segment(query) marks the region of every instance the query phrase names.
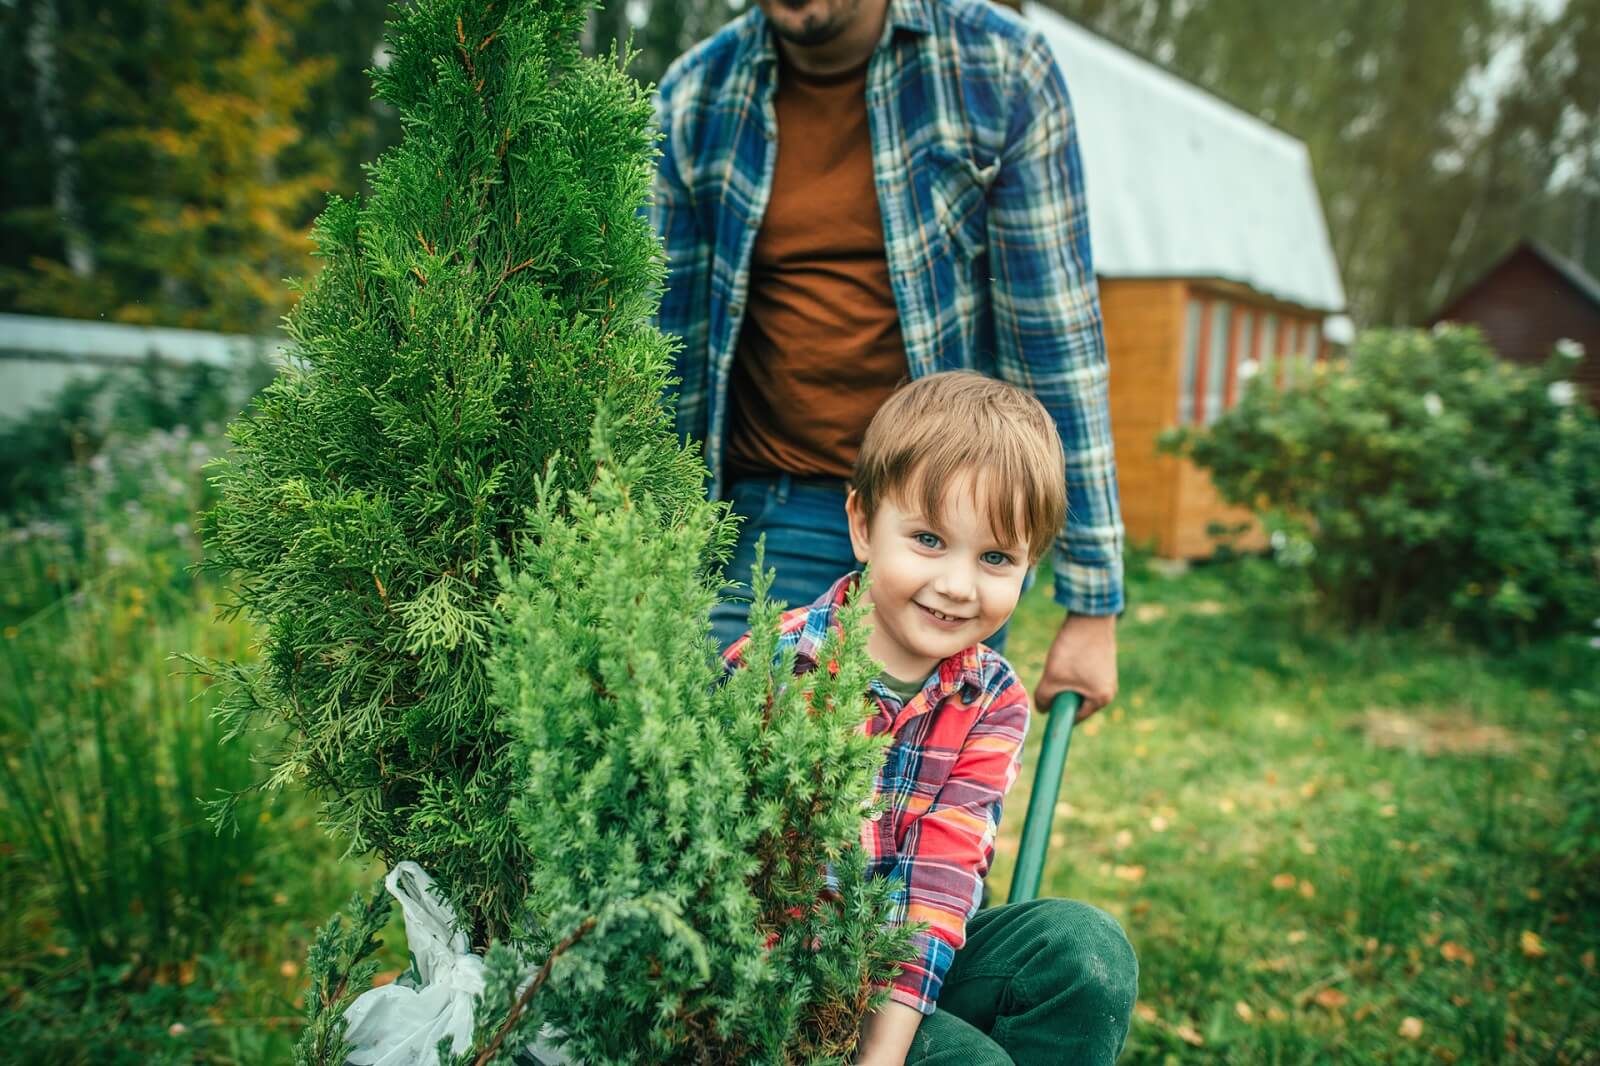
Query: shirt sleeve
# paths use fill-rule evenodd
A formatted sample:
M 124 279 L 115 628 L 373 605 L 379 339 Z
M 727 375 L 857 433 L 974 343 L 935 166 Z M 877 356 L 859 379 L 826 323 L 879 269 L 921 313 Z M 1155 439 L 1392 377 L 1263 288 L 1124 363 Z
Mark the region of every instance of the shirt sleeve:
M 655 97 L 656 119 L 663 138 L 647 211 L 652 225 L 664 246 L 666 276 L 655 324 L 665 333 L 678 338 L 682 344 L 675 358 L 675 373 L 665 397 L 672 406 L 679 436 L 705 439 L 705 383 L 703 379 L 709 341 L 709 286 L 712 256 L 710 243 L 699 224 L 687 175 L 682 116 L 675 114 L 672 105 L 679 78 L 669 71 Z
M 933 1013 L 947 970 L 966 938 L 966 925 L 981 903 L 981 884 L 991 865 L 1003 798 L 1018 775 L 1029 712 L 1028 696 L 1020 683 L 1013 679 L 996 697 L 968 734 L 949 776 L 928 809 L 913 820 L 900 839 L 894 873 L 901 883 L 896 890 L 896 916 L 908 924 L 927 922 L 929 927 L 913 936 L 916 960 L 905 964 L 889 988 L 890 999 L 913 1007 L 923 1014 Z
M 1075 614 L 1114 615 L 1123 609 L 1123 539 L 1108 401 L 1108 366 L 1089 234 L 1083 174 L 1073 113 L 1064 77 L 1043 38 L 1034 37 L 1020 64 L 1005 146 L 989 197 L 989 231 L 997 372 L 1004 379 L 1035 394 L 1056 421 L 1065 452 L 1068 516 L 1053 553 L 1057 601 Z

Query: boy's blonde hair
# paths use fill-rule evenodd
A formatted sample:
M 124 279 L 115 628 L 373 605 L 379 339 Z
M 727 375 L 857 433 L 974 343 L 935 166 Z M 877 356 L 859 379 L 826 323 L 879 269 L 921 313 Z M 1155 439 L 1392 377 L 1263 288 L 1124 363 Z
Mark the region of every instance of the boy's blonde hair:
M 921 505 L 923 515 L 936 519 L 944 509 L 946 491 L 964 475 L 971 476 L 970 489 L 988 506 L 990 525 L 1010 543 L 1027 542 L 1030 566 L 1044 556 L 1063 526 L 1066 510 L 1064 453 L 1056 425 L 1036 398 L 1018 388 L 972 371 L 949 371 L 926 376 L 901 387 L 883 404 L 869 425 L 853 471 L 852 484 L 867 522 L 872 520 L 881 501 L 891 497 L 904 506 Z

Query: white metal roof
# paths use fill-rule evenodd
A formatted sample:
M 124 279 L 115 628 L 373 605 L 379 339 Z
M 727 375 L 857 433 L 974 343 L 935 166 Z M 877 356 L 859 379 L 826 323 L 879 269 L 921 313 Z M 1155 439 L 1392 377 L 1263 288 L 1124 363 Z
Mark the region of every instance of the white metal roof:
M 1047 37 L 1067 80 L 1080 133 L 1096 269 L 1102 277 L 1209 277 L 1241 282 L 1266 295 L 1317 310 L 1343 311 L 1346 299 L 1304 143 L 1033 2 L 1023 4 L 1024 17 Z

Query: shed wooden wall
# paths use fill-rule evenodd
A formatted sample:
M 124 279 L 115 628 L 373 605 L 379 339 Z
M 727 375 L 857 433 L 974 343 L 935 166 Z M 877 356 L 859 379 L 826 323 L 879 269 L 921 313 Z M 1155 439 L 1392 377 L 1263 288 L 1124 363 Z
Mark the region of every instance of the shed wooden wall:
M 1179 424 L 1179 400 L 1188 303 L 1191 298 L 1206 301 L 1224 300 L 1252 312 L 1254 322 L 1262 312 L 1275 312 L 1281 324 L 1317 325 L 1324 316 L 1304 308 L 1273 301 L 1241 285 L 1188 279 L 1101 279 L 1100 290 L 1110 368 L 1110 405 L 1123 517 L 1130 543 L 1150 545 L 1160 557 L 1194 559 L 1210 557 L 1219 543 L 1208 531 L 1212 525 L 1250 527 L 1245 534 L 1230 541 L 1241 550 L 1256 550 L 1266 547 L 1265 533 L 1248 510 L 1225 505 L 1208 475 L 1192 463 L 1157 451 L 1157 440 L 1164 431 Z M 1233 317 L 1232 357 L 1261 360 L 1265 354 L 1240 335 L 1238 315 Z M 1230 369 L 1226 403 L 1235 401 Z M 1202 364 L 1217 356 L 1202 351 Z
M 1156 452 L 1157 436 L 1175 423 L 1180 351 L 1183 339 L 1185 284 L 1174 280 L 1101 279 L 1100 292 L 1110 370 L 1109 398 L 1122 514 L 1130 543 L 1153 544 L 1157 555 L 1171 556 L 1170 529 L 1180 459 Z
M 1522 246 L 1445 308 L 1435 319 L 1478 324 L 1494 349 L 1506 358 L 1523 364 L 1540 365 L 1549 357 L 1557 341 L 1566 337 L 1584 345 L 1588 354 L 1574 369 L 1573 380 L 1584 388 L 1591 402 L 1600 407 L 1600 307 L 1527 246 Z

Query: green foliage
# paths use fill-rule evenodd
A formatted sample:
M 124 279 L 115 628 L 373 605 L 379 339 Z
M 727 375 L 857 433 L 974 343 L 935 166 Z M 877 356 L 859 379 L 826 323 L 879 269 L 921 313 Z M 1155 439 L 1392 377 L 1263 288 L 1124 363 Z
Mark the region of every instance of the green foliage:
M 657 892 L 677 902 L 710 959 L 709 972 L 683 942 L 647 925 L 603 939 L 585 954 L 605 985 L 570 984 L 551 988 L 544 1011 L 587 1063 L 842 1063 L 848 1061 L 862 1016 L 874 1003 L 872 985 L 891 978 L 909 943 L 904 927 L 887 927 L 889 885 L 864 881 L 864 858 L 855 843 L 886 738 L 861 734 L 874 667 L 865 651 L 864 604 L 854 602 L 820 656 L 837 668 L 793 678 L 793 654 L 776 658 L 778 606 L 765 599 L 770 576 L 757 575 L 747 666 L 718 683 L 724 669 L 706 622 L 721 580 L 703 562 L 724 553 L 731 531 L 719 505 L 697 502 L 676 522 L 638 485 L 644 467 L 636 460 L 610 461 L 604 425 L 596 426 L 597 478 L 587 494 L 543 492 L 517 552 L 518 571 L 501 566 L 505 642 L 491 674 L 511 718 L 525 775 L 516 821 L 534 853 L 528 905 L 534 915 L 595 912 L 617 900 Z
M 360 893 L 352 897 L 341 914 L 337 914 L 318 931 L 308 958 L 309 987 L 305 999 L 305 1024 L 295 1048 L 295 1066 L 327 1066 L 342 1063 L 353 1048 L 344 1038 L 344 1012 L 359 993 L 369 987 L 379 966 L 375 955 L 382 942 L 377 939 L 389 917 L 392 901 L 381 879 L 364 902 Z
M 182 0 L 165 5 L 77 5 L 48 0 L 0 12 L 29 43 L 14 79 L 27 114 L 18 117 L 19 134 L 38 157 L 0 218 L 15 251 L 0 261 L 0 292 L 12 308 L 38 313 L 249 332 L 270 328 L 289 304 L 280 279 L 309 265 L 305 227 L 331 180 L 334 144 L 324 135 L 303 136 L 300 126 L 331 71 L 331 59 L 294 48 L 296 29 L 316 6 L 311 1 Z
M 1572 809 L 1600 783 L 1599 652 L 1584 633 L 1500 651 L 1456 641 L 1436 629 L 1343 629 L 1299 612 L 1300 582 L 1266 559 L 1246 559 L 1169 576 L 1133 573 L 1121 631 L 1121 687 L 1117 703 L 1080 727 L 1066 777 L 1072 817 L 1056 820 L 1066 845 L 1052 849 L 1045 880 L 1047 894 L 1091 901 L 1119 919 L 1139 954 L 1140 1005 L 1122 1062 L 1137 1065 L 1279 1063 L 1409 1064 L 1587 1062 L 1600 1042 L 1600 990 L 1591 953 L 1600 942 L 1600 839 Z M 1007 654 L 1026 677 L 1040 665 L 1060 617 L 1042 581 L 1019 605 Z M 993 889 L 1003 899 L 1043 730 L 1034 732 L 1000 832 Z M 1423 1023 L 1418 1038 L 1400 1031 L 1407 1016 Z
M 169 434 L 155 434 L 107 455 L 105 464 L 88 470 L 60 520 L 33 522 L 0 538 L 0 562 L 7 574 L 6 633 L 0 655 L 5 697 L 0 702 L 0 733 L 9 756 L 0 768 L 0 820 L 6 838 L 49 873 L 50 897 L 75 946 L 95 965 L 118 965 L 139 958 L 146 967 L 180 962 L 203 948 L 211 935 L 202 923 L 226 921 L 246 896 L 238 879 L 248 870 L 259 847 L 255 805 L 237 835 L 214 841 L 205 825 L 202 798 L 246 787 L 253 774 L 247 749 L 219 749 L 220 728 L 209 717 L 219 695 L 202 680 L 174 675 L 167 648 L 180 644 L 233 652 L 248 642 L 243 630 L 195 623 L 211 601 L 185 571 L 199 551 L 186 525 L 204 487 L 197 469 L 213 445 Z
M 1555 6 L 1463 0 L 1444 5 L 1427 0 L 1332 0 L 1307 7 L 1250 0 L 1049 0 L 1051 6 L 1307 142 L 1336 255 L 1356 320 L 1369 325 L 1422 323 L 1523 237 L 1538 236 L 1590 270 L 1600 272 L 1595 173 L 1600 165 L 1600 73 L 1582 58 L 1600 48 L 1600 0 L 1571 0 Z
M 24 512 L 52 515 L 73 505 L 68 497 L 82 475 L 73 473 L 73 467 L 90 464 L 115 440 L 113 447 L 143 447 L 152 431 L 198 432 L 232 418 L 274 374 L 276 368 L 259 351 L 225 366 L 204 362 L 174 365 L 151 358 L 124 372 L 71 379 L 49 403 L 14 420 L 0 424 L 0 513 L 16 516 Z
M 588 428 L 603 405 L 617 454 L 641 456 L 640 485 L 672 516 L 700 497 L 700 460 L 675 442 L 658 399 L 669 375 L 669 343 L 649 324 L 662 271 L 654 235 L 636 211 L 648 188 L 653 142 L 648 98 L 612 65 L 581 59 L 575 39 L 585 8 L 578 0 L 491 7 L 444 1 L 406 6 L 390 28 L 391 62 L 375 76 L 378 94 L 401 113 L 407 136 L 369 169 L 373 195 L 363 203 L 334 197 L 314 229 L 324 266 L 288 319 L 294 365 L 262 394 L 251 419 L 232 425 L 235 453 L 216 469 L 222 502 L 204 518 L 211 568 L 239 575 L 238 608 L 264 628 L 263 662 L 246 667 L 224 711 L 236 730 L 287 722 L 291 732 L 271 761 L 270 784 L 302 783 L 324 796 L 326 824 L 354 851 L 419 862 L 467 914 L 476 946 L 508 936 L 524 895 L 530 860 L 504 804 L 517 772 L 485 676 L 496 551 L 515 555 L 515 534 L 548 466 L 556 491 L 589 483 Z
M 168 658 L 175 647 L 228 658 L 249 656 L 255 633 L 242 623 L 217 625 L 212 590 L 190 570 L 201 552 L 189 525 L 207 487 L 200 469 L 221 444 L 179 430 L 111 440 L 96 461 L 70 473 L 68 489 L 52 514 L 0 534 L 0 728 L 0 982 L 0 1042 L 17 1061 L 63 1063 L 111 1062 L 282 1061 L 286 1047 L 274 1021 L 294 990 L 276 986 L 285 957 L 282 934 L 263 938 L 259 931 L 325 911 L 329 880 L 341 876 L 307 816 L 289 804 L 242 800 L 237 832 L 216 835 L 207 822 L 206 800 L 246 788 L 258 773 L 247 746 L 220 746 L 223 728 L 211 717 L 222 691 L 207 678 L 188 676 Z M 224 1027 L 213 1021 L 222 1012 L 239 1019 Z
M 1166 442 L 1206 468 L 1227 500 L 1262 511 L 1281 557 L 1306 571 L 1331 608 L 1346 620 L 1407 625 L 1441 617 L 1488 641 L 1588 625 L 1600 612 L 1600 421 L 1566 380 L 1568 357 L 1558 354 L 1540 371 L 1498 360 L 1475 329 L 1446 328 L 1433 331 L 1372 332 L 1359 339 L 1348 361 L 1321 367 L 1311 384 L 1281 392 L 1253 381 L 1241 403 L 1206 431 L 1181 430 Z

